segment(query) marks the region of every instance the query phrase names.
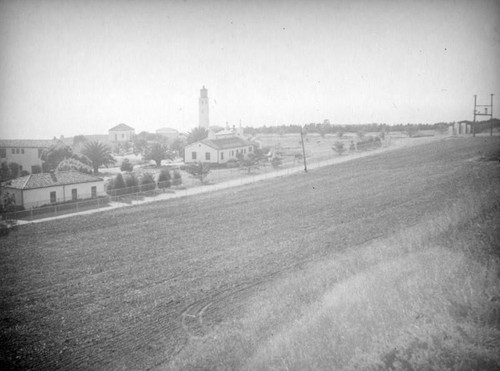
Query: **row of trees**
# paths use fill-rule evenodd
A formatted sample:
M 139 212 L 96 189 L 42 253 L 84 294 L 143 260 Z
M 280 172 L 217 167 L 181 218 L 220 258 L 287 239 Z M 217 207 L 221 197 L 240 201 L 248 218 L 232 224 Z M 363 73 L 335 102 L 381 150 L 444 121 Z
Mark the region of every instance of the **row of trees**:
M 172 186 L 178 186 L 182 184 L 182 176 L 179 170 L 174 170 L 172 175 L 169 169 L 162 169 L 158 177 L 158 181 L 156 182 L 153 175 L 149 173 L 144 173 L 139 176 L 132 172 L 124 173 L 126 174 L 119 173 L 112 179 L 107 188 L 108 193 L 115 195 L 120 195 L 155 190 L 157 186 L 161 189 L 169 188 Z
M 310 123 L 303 126 L 297 125 L 264 126 L 259 128 L 249 127 L 244 128 L 244 133 L 249 135 L 264 134 L 282 134 L 300 133 L 302 131 L 306 133 L 317 133 L 323 136 L 327 134 L 335 134 L 349 132 L 375 132 L 408 131 L 410 127 L 415 130 L 439 130 L 452 124 L 454 122 L 446 123 L 441 122 L 433 124 L 413 123 L 390 125 L 383 123 L 373 123 L 353 125 L 345 125 L 331 124 L 328 120 L 324 120 L 323 123 Z

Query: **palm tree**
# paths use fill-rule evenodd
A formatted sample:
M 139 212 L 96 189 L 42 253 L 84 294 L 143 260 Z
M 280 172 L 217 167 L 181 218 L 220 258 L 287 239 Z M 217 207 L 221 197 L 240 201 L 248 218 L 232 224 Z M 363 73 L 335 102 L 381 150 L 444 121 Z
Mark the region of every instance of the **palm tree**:
M 96 141 L 87 142 L 82 150 L 82 154 L 88 158 L 91 163 L 94 173 L 94 174 L 98 174 L 98 168 L 103 165 L 107 166 L 115 163 L 116 161 L 111 154 L 111 149 L 106 144 Z

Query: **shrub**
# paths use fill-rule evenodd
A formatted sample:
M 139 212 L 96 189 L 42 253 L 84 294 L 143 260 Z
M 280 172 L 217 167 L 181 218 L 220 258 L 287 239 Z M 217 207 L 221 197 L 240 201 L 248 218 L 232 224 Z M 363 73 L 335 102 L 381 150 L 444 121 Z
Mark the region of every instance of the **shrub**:
M 122 163 L 120 169 L 122 170 L 120 171 L 131 172 L 133 170 L 133 166 L 128 158 L 125 158 Z
M 135 193 L 139 191 L 139 182 L 137 178 L 134 173 L 130 173 L 126 175 L 124 179 L 125 181 L 126 188 L 128 188 L 128 193 Z
M 120 173 L 118 174 L 117 174 L 111 183 L 111 189 L 122 189 L 126 187 L 126 185 L 123 177 L 121 173 Z
M 235 168 L 239 166 L 239 164 L 237 160 L 235 159 L 231 159 L 226 162 L 226 168 Z
M 140 186 L 141 191 L 148 191 L 156 189 L 156 184 L 153 175 L 149 173 L 146 173 L 142 176 L 141 181 L 141 188 Z
M 171 184 L 171 178 L 170 171 L 167 169 L 162 169 L 159 175 L 158 182 L 158 187 L 161 188 L 170 188 Z
M 175 169 L 173 173 L 173 178 L 172 185 L 177 186 L 181 185 L 182 183 L 182 176 L 179 170 Z
M 332 149 L 334 151 L 339 155 L 343 155 L 341 154 L 346 151 L 346 149 L 343 142 L 341 141 L 336 141 L 333 146 Z
M 271 159 L 271 164 L 273 168 L 276 168 L 280 166 L 281 164 L 282 166 L 282 159 L 280 157 L 276 156 Z

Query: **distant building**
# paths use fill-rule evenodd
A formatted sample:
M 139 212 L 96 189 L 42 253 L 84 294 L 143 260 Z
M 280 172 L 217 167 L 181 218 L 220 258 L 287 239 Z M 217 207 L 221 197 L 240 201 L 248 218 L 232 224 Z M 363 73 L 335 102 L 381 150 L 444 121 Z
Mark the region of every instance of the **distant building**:
M 125 124 L 122 123 L 110 129 L 109 129 L 108 133 L 109 141 L 114 143 L 119 142 L 126 142 L 131 141 L 133 136 L 135 133 L 135 129 Z
M 71 201 L 94 198 L 105 195 L 104 184 L 104 179 L 75 171 L 64 171 L 62 172 L 57 172 L 33 174 L 17 178 L 10 181 L 4 185 L 5 190 L 14 196 L 16 205 L 24 207 L 26 209 L 43 205 Z
M 209 127 L 209 105 L 208 92 L 204 85 L 203 87 L 200 91 L 199 106 L 199 127 L 202 128 L 208 129 Z
M 233 136 L 217 139 L 206 139 L 190 144 L 185 147 L 185 162 L 188 163 L 193 162 L 216 163 L 223 164 L 230 160 L 236 159 L 239 154 L 246 156 L 255 151 L 255 144 L 245 140 L 242 138 Z
M 161 128 L 157 130 L 156 129 L 156 134 L 162 135 L 164 137 L 171 140 L 174 140 L 180 137 L 178 136 L 180 135 L 178 130 L 170 128 Z
M 57 140 L 0 140 L 0 162 L 7 162 L 9 163 L 14 162 L 20 164 L 20 171 L 34 172 L 37 167 L 41 168 L 42 164 L 41 158 L 43 151 L 47 149 L 58 142 Z

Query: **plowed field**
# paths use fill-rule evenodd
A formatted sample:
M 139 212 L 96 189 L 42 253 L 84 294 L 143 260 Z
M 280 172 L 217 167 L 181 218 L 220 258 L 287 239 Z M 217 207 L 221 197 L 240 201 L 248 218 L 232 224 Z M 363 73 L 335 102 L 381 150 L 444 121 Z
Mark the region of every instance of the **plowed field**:
M 499 177 L 498 168 L 483 159 L 500 147 L 500 138 L 474 138 L 445 140 L 356 160 L 296 175 L 218 192 L 95 214 L 23 226 L 0 241 L 1 303 L 0 339 L 2 346 L 0 358 L 2 369 L 148 369 L 166 363 L 183 348 L 189 338 L 206 336 L 214 325 L 239 313 L 247 298 L 284 273 L 290 274 L 306 263 L 323 259 L 336 252 L 362 244 L 415 224 L 478 188 L 487 177 Z

